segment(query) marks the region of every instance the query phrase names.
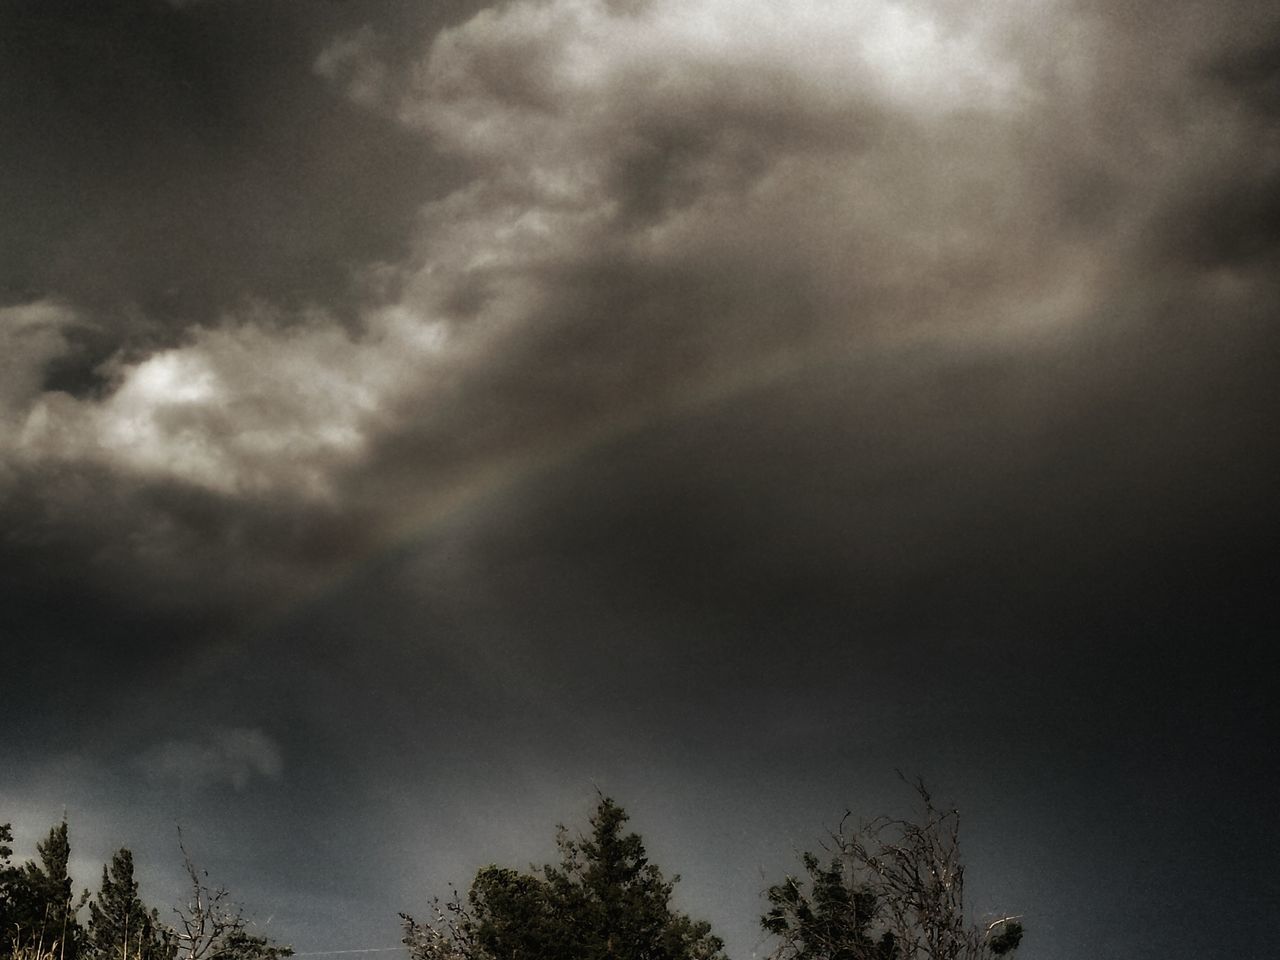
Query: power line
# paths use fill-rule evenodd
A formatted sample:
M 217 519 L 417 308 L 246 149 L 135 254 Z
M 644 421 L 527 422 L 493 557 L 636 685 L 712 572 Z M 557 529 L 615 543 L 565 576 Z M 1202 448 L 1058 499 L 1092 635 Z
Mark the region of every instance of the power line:
M 347 954 L 364 954 L 395 951 L 400 951 L 409 950 L 408 946 L 401 945 L 393 947 L 369 948 L 349 949 L 325 951 L 316 951 L 296 953 L 291 955 L 295 957 L 328 956 Z

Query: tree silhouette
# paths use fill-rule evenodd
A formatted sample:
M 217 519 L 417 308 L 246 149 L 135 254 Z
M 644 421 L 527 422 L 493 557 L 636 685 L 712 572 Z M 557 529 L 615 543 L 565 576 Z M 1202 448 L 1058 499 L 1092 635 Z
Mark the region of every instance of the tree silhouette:
M 190 890 L 186 904 L 175 908 L 178 920 L 172 935 L 176 946 L 177 960 L 281 960 L 293 954 L 293 948 L 275 943 L 269 938 L 249 932 L 249 923 L 241 906 L 231 899 L 229 891 L 223 887 L 210 887 L 206 873 L 197 867 L 188 853 L 179 833 L 179 846 L 183 854 L 184 868 L 190 883 Z
M 89 904 L 88 940 L 93 960 L 174 960 L 177 942 L 171 931 L 160 922 L 157 911 L 147 908 L 138 895 L 139 887 L 135 879 L 132 853 L 123 847 L 114 854 L 110 866 L 104 866 L 100 890 Z
M 1021 941 L 1023 930 L 1018 917 L 1002 915 L 980 925 L 967 921 L 963 900 L 964 866 L 959 853 L 959 812 L 939 809 L 921 780 L 913 784 L 924 810 L 918 820 L 878 818 L 847 832 L 848 813 L 828 844 L 830 859 L 825 865 L 810 852 L 802 855 L 806 878 L 790 876 L 767 891 L 771 909 L 761 918 L 762 927 L 779 940 L 773 960 L 987 960 L 1013 952 Z
M 32 948 L 38 953 L 52 954 L 58 960 L 77 960 L 84 945 L 84 931 L 75 914 L 84 901 L 75 902 L 72 880 L 69 875 L 70 847 L 67 822 L 63 820 L 51 828 L 46 838 L 37 844 L 37 860 L 28 861 L 19 868 L 10 866 L 12 836 L 7 824 L 0 833 L 0 876 L 3 880 L 3 892 L 0 896 L 0 911 L 4 921 L 0 936 L 0 947 L 10 952 L 16 944 Z
M 464 904 L 457 894 L 446 904 L 435 903 L 435 919 L 424 924 L 404 914 L 406 942 L 416 960 L 559 960 L 724 960 L 722 943 L 705 921 L 695 921 L 672 908 L 670 901 L 677 876 L 667 881 L 660 869 L 649 861 L 639 834 L 623 831 L 628 818 L 624 810 L 608 797 L 601 796 L 587 834 L 574 838 L 561 826 L 557 836 L 561 862 L 527 873 L 492 865 L 479 871 Z

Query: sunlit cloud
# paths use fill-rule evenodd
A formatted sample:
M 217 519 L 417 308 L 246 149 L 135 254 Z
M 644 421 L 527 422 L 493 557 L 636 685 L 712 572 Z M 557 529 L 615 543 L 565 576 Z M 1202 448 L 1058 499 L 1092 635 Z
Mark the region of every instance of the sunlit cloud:
M 86 460 L 141 478 L 175 479 L 224 494 L 255 494 L 285 489 L 307 498 L 329 497 L 331 474 L 356 461 L 365 446 L 368 431 L 377 429 L 382 405 L 437 355 L 443 339 L 438 326 L 392 309 L 370 319 L 369 328 L 357 338 L 324 319 L 284 330 L 243 321 L 212 329 L 194 329 L 186 345 L 156 352 L 136 361 L 114 360 L 109 371 L 112 385 L 103 399 L 27 390 L 30 406 L 12 452 L 29 462 Z M 45 352 L 26 357 L 30 378 Z M 58 346 L 51 333 L 47 348 Z

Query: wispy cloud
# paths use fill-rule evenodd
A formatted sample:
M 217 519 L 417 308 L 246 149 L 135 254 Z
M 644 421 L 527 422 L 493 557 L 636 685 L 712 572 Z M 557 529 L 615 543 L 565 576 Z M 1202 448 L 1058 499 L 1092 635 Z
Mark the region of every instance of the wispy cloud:
M 243 790 L 256 780 L 280 781 L 284 769 L 283 754 L 277 742 L 262 730 L 255 728 L 221 728 L 195 739 L 165 741 L 148 750 L 139 757 L 137 763 L 152 781 L 171 783 L 187 790 L 199 790 L 218 785 L 229 785 L 238 791 Z

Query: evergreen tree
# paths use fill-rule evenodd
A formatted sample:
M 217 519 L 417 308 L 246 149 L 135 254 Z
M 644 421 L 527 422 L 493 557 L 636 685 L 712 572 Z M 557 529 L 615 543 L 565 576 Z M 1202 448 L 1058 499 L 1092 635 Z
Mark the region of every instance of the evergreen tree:
M 157 912 L 146 907 L 138 895 L 138 884 L 135 878 L 131 851 L 122 848 L 113 857 L 109 868 L 104 866 L 101 889 L 89 904 L 88 945 L 92 960 L 173 960 L 176 950 L 172 932 L 160 922 Z
M 10 952 L 9 933 L 13 928 L 14 897 L 16 872 L 10 863 L 13 851 L 9 844 L 14 841 L 10 823 L 0 824 L 0 951 L 6 954 Z
M 72 880 L 69 874 L 70 849 L 68 827 L 65 820 L 51 828 L 47 838 L 37 844 L 38 861 L 29 861 L 20 868 L 11 868 L 7 862 L 12 851 L 4 846 L 4 893 L 0 909 L 4 914 L 4 929 L 0 936 L 0 945 L 9 950 L 16 942 L 50 952 L 60 960 L 77 960 L 84 941 L 83 930 L 77 918 L 78 904 L 74 902 Z M 6 828 L 6 842 L 13 838 Z
M 640 836 L 624 830 L 628 815 L 609 798 L 601 797 L 588 835 L 573 840 L 562 827 L 556 840 L 561 852 L 560 864 L 544 866 L 539 873 L 525 873 L 492 865 L 479 871 L 464 905 L 457 897 L 442 909 L 437 905 L 435 923 L 421 924 L 406 915 L 406 941 L 418 960 L 725 960 L 722 941 L 711 933 L 710 926 L 672 909 L 670 900 L 677 877 L 667 880 L 657 866 L 649 862 Z

